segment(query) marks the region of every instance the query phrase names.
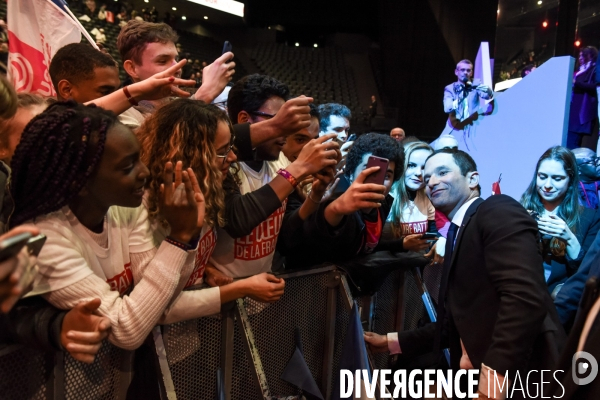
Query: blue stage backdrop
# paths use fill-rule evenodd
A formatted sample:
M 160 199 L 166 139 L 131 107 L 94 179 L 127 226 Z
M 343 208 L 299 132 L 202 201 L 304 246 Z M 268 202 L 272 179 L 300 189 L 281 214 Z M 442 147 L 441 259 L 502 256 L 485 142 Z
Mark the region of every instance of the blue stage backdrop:
M 566 139 L 571 93 L 574 58 L 566 56 L 552 58 L 505 92 L 497 93 L 495 97 L 495 106 L 492 115 L 480 117 L 474 124 L 470 131 L 470 136 L 466 140 L 467 150 L 461 144 L 461 149 L 468 151 L 477 163 L 481 177 L 482 197 L 489 197 L 492 185 L 502 173 L 501 189 L 503 194 L 507 194 L 518 200 L 532 178 L 537 160 L 545 150 L 552 146 L 566 144 Z M 463 131 L 453 133 L 457 136 L 462 135 Z

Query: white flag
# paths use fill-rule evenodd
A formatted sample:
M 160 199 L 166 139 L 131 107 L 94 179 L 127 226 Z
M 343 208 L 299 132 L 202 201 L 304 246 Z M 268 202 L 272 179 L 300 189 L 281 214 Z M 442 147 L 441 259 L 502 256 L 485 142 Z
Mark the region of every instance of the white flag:
M 62 8 L 61 0 L 12 0 L 8 0 L 7 20 L 9 41 L 8 75 L 17 92 L 28 92 L 37 93 L 43 96 L 55 96 L 56 94 L 51 82 L 48 69 L 51 59 L 60 48 L 71 43 L 79 43 L 81 39 L 81 34 L 78 26 L 73 20 Z

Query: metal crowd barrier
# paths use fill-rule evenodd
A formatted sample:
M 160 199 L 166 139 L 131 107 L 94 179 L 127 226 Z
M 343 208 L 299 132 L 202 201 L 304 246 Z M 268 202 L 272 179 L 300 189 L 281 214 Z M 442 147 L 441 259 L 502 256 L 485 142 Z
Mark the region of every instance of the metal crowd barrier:
M 295 349 L 295 327 L 300 329 L 305 360 L 323 395 L 328 399 L 337 382 L 341 352 L 354 300 L 359 306 L 364 327 L 382 334 L 397 330 L 413 329 L 426 314 L 421 298 L 418 279 L 413 271 L 398 270 L 391 273 L 375 295 L 353 298 L 344 273 L 333 265 L 320 268 L 281 275 L 286 281 L 286 290 L 280 301 L 266 306 L 248 299 L 225 305 L 220 315 L 163 326 L 153 331 L 164 384 L 162 397 L 168 399 L 215 399 L 217 392 L 217 369 L 221 369 L 227 399 L 239 400 L 267 399 L 301 394 L 296 388 L 279 378 Z M 12 347 L 0 351 L 0 399 L 124 399 L 131 379 L 132 353 L 105 342 L 95 362 L 89 365 L 75 361 L 66 353 L 44 354 L 20 347 Z M 372 358 L 374 368 L 388 368 L 389 358 L 385 353 Z

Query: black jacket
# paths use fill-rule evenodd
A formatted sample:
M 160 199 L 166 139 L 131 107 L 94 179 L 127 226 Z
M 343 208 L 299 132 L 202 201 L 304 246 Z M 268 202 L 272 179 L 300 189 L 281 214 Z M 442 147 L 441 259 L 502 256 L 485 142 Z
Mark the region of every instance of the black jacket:
M 62 350 L 60 339 L 61 328 L 66 312 L 55 308 L 38 295 L 20 300 L 8 314 L 0 314 L 1 327 L 0 334 L 0 346 L 15 344 L 20 344 L 43 351 L 53 351 Z
M 439 338 L 442 348 L 449 347 L 452 370 L 458 370 L 462 353 L 460 343 L 461 339 L 475 368 L 480 368 L 482 363 L 497 371 L 509 371 L 513 380 L 517 371 L 552 369 L 556 363 L 566 338 L 544 280 L 541 257 L 537 245 L 537 225 L 521 205 L 513 199 L 504 195 L 496 195 L 485 200 L 479 199 L 469 207 L 459 231 L 447 277 L 445 303 L 445 316 L 438 331 L 442 333 Z M 403 356 L 423 354 L 432 350 L 436 341 L 436 328 L 433 323 L 419 329 L 398 334 Z

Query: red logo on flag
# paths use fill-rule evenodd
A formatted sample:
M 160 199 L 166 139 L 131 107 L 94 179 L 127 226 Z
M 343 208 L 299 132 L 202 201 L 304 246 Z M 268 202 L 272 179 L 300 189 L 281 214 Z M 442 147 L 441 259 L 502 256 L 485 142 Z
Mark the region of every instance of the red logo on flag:
M 11 81 L 17 92 L 28 92 L 37 93 L 43 96 L 55 96 L 56 94 L 51 82 L 48 69 L 51 51 L 49 44 L 45 42 L 43 35 L 40 35 L 44 53 L 19 40 L 18 37 L 9 30 L 9 41 L 10 51 L 9 64 L 12 69 L 11 74 Z

